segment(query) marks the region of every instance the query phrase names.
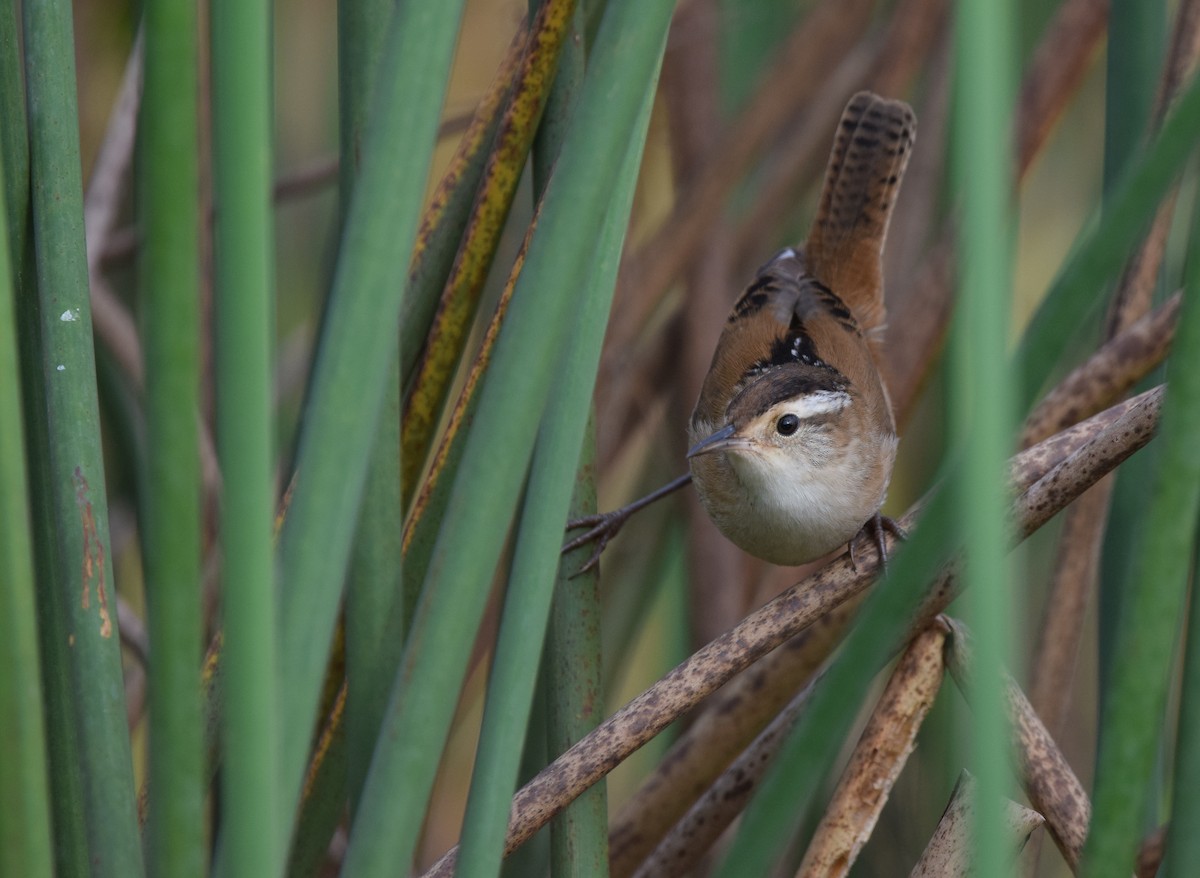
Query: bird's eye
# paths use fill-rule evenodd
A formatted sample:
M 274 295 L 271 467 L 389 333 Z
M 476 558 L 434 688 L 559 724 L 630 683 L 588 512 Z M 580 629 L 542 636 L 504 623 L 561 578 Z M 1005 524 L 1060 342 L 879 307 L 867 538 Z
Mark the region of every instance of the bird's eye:
M 776 429 L 779 434 L 786 437 L 795 434 L 800 425 L 800 419 L 794 414 L 786 414 L 777 421 Z

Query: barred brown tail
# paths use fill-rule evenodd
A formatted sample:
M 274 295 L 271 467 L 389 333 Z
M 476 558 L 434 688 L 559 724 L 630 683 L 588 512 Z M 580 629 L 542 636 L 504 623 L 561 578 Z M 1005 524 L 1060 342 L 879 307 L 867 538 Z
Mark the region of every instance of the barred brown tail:
M 818 211 L 804 249 L 806 270 L 833 290 L 851 309 L 865 334 L 871 336 L 883 326 L 886 315 L 883 296 L 882 252 L 888 224 L 915 136 L 916 120 L 912 109 L 902 101 L 885 99 L 867 91 L 855 94 L 844 110 L 830 157 Z

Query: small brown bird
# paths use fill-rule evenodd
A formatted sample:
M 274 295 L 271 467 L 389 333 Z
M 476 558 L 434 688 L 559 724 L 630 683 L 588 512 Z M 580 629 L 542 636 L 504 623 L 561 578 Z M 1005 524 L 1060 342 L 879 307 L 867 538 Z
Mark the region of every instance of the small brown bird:
M 690 422 L 690 469 L 704 506 L 720 530 L 743 550 L 772 563 L 796 566 L 816 559 L 854 540 L 863 529 L 872 529 L 882 554 L 881 528 L 889 524 L 879 513 L 891 475 L 898 441 L 893 414 L 876 356 L 885 318 L 881 258 L 889 220 L 915 136 L 915 117 L 909 105 L 862 91 L 850 100 L 840 121 L 814 223 L 802 251 L 784 250 L 765 265 L 735 304 L 720 339 Z

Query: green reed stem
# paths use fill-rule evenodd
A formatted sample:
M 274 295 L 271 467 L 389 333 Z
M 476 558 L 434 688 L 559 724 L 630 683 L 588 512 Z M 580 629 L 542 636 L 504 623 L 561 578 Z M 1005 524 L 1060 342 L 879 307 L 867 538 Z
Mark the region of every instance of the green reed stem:
M 223 713 L 222 834 L 224 863 L 230 875 L 277 875 L 284 861 L 283 836 L 291 811 L 282 798 L 280 751 L 282 736 L 273 555 L 274 474 L 272 396 L 274 320 L 274 223 L 271 208 L 272 138 L 271 5 L 263 0 L 215 0 L 212 11 L 214 131 L 214 177 L 218 212 L 215 230 L 217 439 L 223 474 L 221 525 L 223 564 Z
M 207 860 L 203 812 L 207 784 L 203 769 L 200 687 L 201 640 L 200 539 L 201 492 L 197 420 L 199 408 L 199 183 L 197 89 L 198 50 L 196 8 L 190 4 L 156 0 L 145 6 L 145 76 L 141 154 L 141 226 L 145 231 L 140 260 L 146 376 L 147 477 L 145 481 L 145 572 L 149 631 L 153 657 L 149 667 L 150 791 L 147 855 L 154 875 L 200 878 Z

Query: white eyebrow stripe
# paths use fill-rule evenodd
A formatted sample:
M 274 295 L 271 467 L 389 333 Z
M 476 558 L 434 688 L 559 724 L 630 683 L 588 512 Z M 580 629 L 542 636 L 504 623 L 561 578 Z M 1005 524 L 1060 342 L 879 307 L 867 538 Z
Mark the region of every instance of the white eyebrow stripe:
M 787 402 L 780 407 L 802 419 L 831 414 L 841 410 L 850 404 L 851 400 L 850 395 L 843 391 L 835 391 L 819 390 L 801 396 Z

